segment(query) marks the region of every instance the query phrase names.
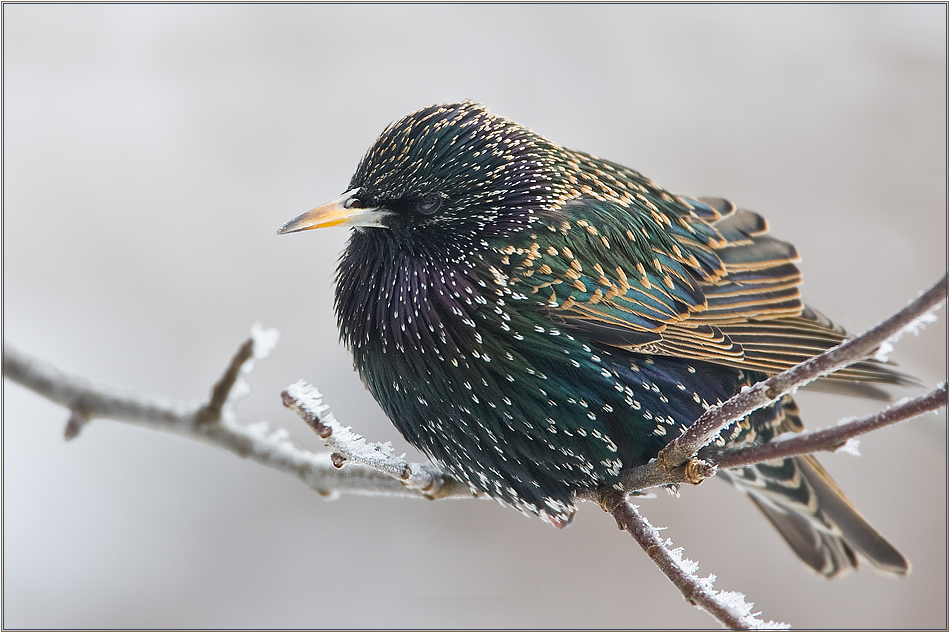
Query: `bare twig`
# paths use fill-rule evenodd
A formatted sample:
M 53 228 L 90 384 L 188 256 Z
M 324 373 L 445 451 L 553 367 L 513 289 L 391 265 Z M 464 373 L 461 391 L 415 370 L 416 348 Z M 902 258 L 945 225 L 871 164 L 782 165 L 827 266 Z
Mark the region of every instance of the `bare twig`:
M 681 464 L 714 439 L 720 430 L 732 422 L 752 412 L 777 400 L 788 392 L 871 355 L 882 343 L 901 335 L 904 329 L 946 301 L 948 278 L 945 274 L 941 280 L 899 312 L 862 335 L 839 345 L 819 355 L 766 380 L 743 392 L 717 407 L 713 407 L 702 415 L 684 434 L 675 439 L 661 451 L 658 459 L 672 466 Z
M 205 423 L 219 421 L 224 407 L 235 385 L 241 374 L 243 368 L 254 356 L 254 338 L 249 338 L 240 346 L 223 375 L 213 387 L 211 397 L 208 402 L 197 411 L 196 420 L 200 423 Z
M 284 393 L 285 400 L 329 443 L 336 456 L 320 456 L 292 447 L 281 430 L 270 434 L 265 424 L 242 426 L 226 408 L 235 400 L 240 375 L 249 372 L 255 361 L 264 357 L 275 342 L 275 334 L 258 328 L 238 351 L 214 389 L 208 403 L 196 408 L 98 385 L 64 373 L 5 344 L 3 366 L 5 376 L 68 408 L 72 412 L 65 434 L 72 439 L 91 418 L 109 418 L 137 424 L 211 443 L 280 470 L 293 472 L 319 491 L 339 490 L 372 494 L 395 494 L 441 498 L 447 496 L 470 496 L 468 489 L 432 465 L 411 464 L 383 450 L 383 445 L 370 445 L 339 425 L 323 404 L 318 391 L 308 406 L 304 384 L 295 385 Z M 866 356 L 885 340 L 894 338 L 946 298 L 946 277 L 897 315 L 862 336 L 759 384 L 718 407 L 713 407 L 696 422 L 708 430 L 700 438 L 706 438 L 711 424 L 725 425 L 774 400 L 789 390 Z M 631 491 L 684 482 L 697 483 L 715 473 L 714 465 L 692 458 L 674 463 L 685 450 L 692 450 L 698 440 L 693 427 L 663 450 L 665 457 L 626 472 L 622 483 Z M 828 441 L 827 437 L 804 434 L 790 441 L 793 447 Z M 729 454 L 729 465 L 749 458 L 751 448 Z M 344 476 L 336 469 L 325 471 L 326 464 L 340 464 L 348 459 L 353 462 Z M 789 444 L 778 442 L 779 450 L 789 450 Z M 595 494 L 584 498 L 600 501 Z M 353 437 L 360 441 L 362 445 L 348 441 Z M 884 421 L 893 414 L 884 412 Z M 334 423 L 341 431 L 334 434 Z M 386 474 L 399 481 L 387 480 Z
M 715 460 L 717 468 L 727 468 L 746 466 L 767 461 L 826 450 L 834 451 L 842 447 L 848 440 L 871 431 L 933 411 L 947 406 L 948 398 L 947 384 L 944 385 L 924 396 L 900 402 L 878 413 L 829 428 L 802 434 L 785 440 L 777 439 L 762 445 L 726 452 Z
M 698 451 L 712 441 L 723 428 L 754 411 L 773 402 L 795 389 L 869 356 L 881 345 L 900 336 L 907 327 L 915 327 L 928 314 L 940 306 L 947 298 L 947 274 L 940 281 L 895 315 L 863 334 L 753 386 L 717 406 L 711 407 L 682 434 L 661 450 L 656 460 L 625 473 L 622 482 L 627 490 L 641 490 L 645 486 L 661 485 L 654 482 L 673 483 L 699 483 L 687 478 L 685 466 Z M 693 472 L 710 472 L 707 468 L 696 465 Z
M 3 373 L 5 377 L 72 411 L 83 409 L 86 418 L 98 417 L 119 420 L 151 427 L 159 427 L 172 431 L 183 425 L 186 409 L 179 405 L 174 405 L 164 400 L 131 392 L 123 392 L 109 387 L 93 384 L 83 378 L 67 374 L 46 363 L 23 352 L 4 342 L 3 353 Z
M 249 340 L 241 346 L 204 405 L 193 407 L 97 385 L 64 373 L 4 344 L 4 376 L 71 410 L 65 436 L 72 439 L 91 418 L 110 418 L 178 434 L 214 445 L 273 468 L 293 474 L 325 496 L 340 492 L 432 498 L 473 497 L 469 488 L 430 464 L 415 464 L 395 455 L 390 444 L 371 443 L 337 422 L 317 390 L 301 380 L 282 394 L 285 405 L 297 412 L 334 452 L 320 455 L 293 446 L 284 430 L 270 431 L 265 423 L 245 425 L 238 422 L 233 405 L 242 394 L 242 375 L 250 371 L 255 361 L 265 357 L 276 341 L 276 333 L 255 327 Z M 622 480 L 628 491 L 681 482 L 698 483 L 716 473 L 716 465 L 694 457 L 722 428 L 793 389 L 865 357 L 915 323 L 921 322 L 946 296 L 947 277 L 898 314 L 865 334 L 761 383 L 718 406 L 709 409 L 684 435 L 670 443 L 652 463 L 630 470 Z M 656 531 L 619 492 L 583 495 L 603 505 L 638 542 L 692 603 L 705 609 L 729 628 L 761 628 L 785 626 L 757 619 L 741 594 L 712 590 L 713 576 L 701 580 L 694 574 L 697 566 L 660 539 Z M 821 431 L 803 434 L 791 439 L 726 453 L 718 458 L 720 467 L 730 467 L 840 446 L 847 439 L 897 421 L 947 405 L 947 390 L 945 386 L 926 396 L 894 406 L 874 416 Z
M 74 406 L 71 410 L 64 432 L 64 438 L 68 441 L 76 438 L 79 434 L 84 426 L 89 422 L 89 418 L 81 406 Z
M 638 511 L 638 507 L 627 502 L 623 495 L 617 494 L 605 499 L 605 509 L 614 516 L 620 528 L 630 533 L 645 552 L 682 593 L 689 603 L 708 612 L 727 628 L 744 630 L 759 629 L 784 629 L 791 628 L 787 624 L 761 620 L 757 617 L 760 613 L 752 613 L 753 603 L 746 602 L 744 594 L 713 589 L 714 575 L 703 578 L 697 576 L 698 563 L 682 557 L 682 548 L 670 549 L 672 541 L 662 539 L 657 531 Z
M 273 332 L 257 328 L 230 365 L 224 377 L 218 383 L 212 396 L 216 404 L 196 407 L 96 384 L 61 371 L 7 344 L 3 347 L 3 372 L 5 377 L 69 409 L 71 413 L 66 429 L 67 438 L 75 437 L 82 425 L 95 418 L 104 418 L 126 422 L 208 443 L 259 463 L 296 476 L 310 487 L 326 496 L 347 492 L 359 494 L 407 496 L 421 498 L 426 496 L 420 491 L 407 488 L 398 481 L 373 469 L 355 465 L 342 472 L 334 466 L 329 454 L 318 454 L 292 445 L 285 430 L 270 430 L 266 423 L 242 425 L 224 404 L 234 401 L 238 375 L 247 372 L 255 360 L 262 358 L 273 344 Z M 217 416 L 207 416 L 210 405 L 218 410 Z M 245 354 L 245 348 L 253 342 L 252 354 Z

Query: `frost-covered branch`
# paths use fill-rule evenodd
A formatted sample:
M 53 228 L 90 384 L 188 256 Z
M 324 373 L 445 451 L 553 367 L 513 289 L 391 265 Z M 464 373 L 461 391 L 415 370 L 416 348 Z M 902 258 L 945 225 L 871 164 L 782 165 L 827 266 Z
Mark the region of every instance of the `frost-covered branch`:
M 275 469 L 295 475 L 313 489 L 326 496 L 344 492 L 363 494 L 423 497 L 425 493 L 407 488 L 398 481 L 374 469 L 355 465 L 342 471 L 334 465 L 329 454 L 319 454 L 294 446 L 283 429 L 270 430 L 266 423 L 242 424 L 236 417 L 233 404 L 248 391 L 244 378 L 256 361 L 266 357 L 276 342 L 276 331 L 255 327 L 250 338 L 243 344 L 214 388 L 208 401 L 200 406 L 191 406 L 151 396 L 92 383 L 82 378 L 68 374 L 5 343 L 3 350 L 3 372 L 5 377 L 70 410 L 65 433 L 67 439 L 74 438 L 91 419 L 103 418 L 121 421 L 179 435 L 216 446 Z
M 727 628 L 744 630 L 759 629 L 789 629 L 788 624 L 765 621 L 758 618 L 759 613 L 752 613 L 753 604 L 746 601 L 742 593 L 713 589 L 714 575 L 702 578 L 696 575 L 699 564 L 683 557 L 681 548 L 671 549 L 672 543 L 669 539 L 664 540 L 660 537 L 658 529 L 652 526 L 638 511 L 638 507 L 627 502 L 623 495 L 617 494 L 605 499 L 605 509 L 614 516 L 620 528 L 630 533 L 645 552 L 682 593 L 689 603 L 708 612 Z
M 833 427 L 801 434 L 787 439 L 780 438 L 759 446 L 726 452 L 714 460 L 718 468 L 732 468 L 821 451 L 834 451 L 845 448 L 849 441 L 858 436 L 948 406 L 948 386 L 944 384 L 937 389 L 919 398 L 903 400 L 875 414 L 855 420 L 846 420 Z
M 391 443 L 370 443 L 350 428 L 340 424 L 323 400 L 322 394 L 314 387 L 302 380 L 287 388 L 281 395 L 284 404 L 300 416 L 332 451 L 331 460 L 336 467 L 357 465 L 377 471 L 402 482 L 407 488 L 419 491 L 428 498 L 435 499 L 451 497 L 469 497 L 473 495 L 468 486 L 444 473 L 434 465 L 408 462 L 401 456 L 396 456 Z
M 777 400 L 787 393 L 871 355 L 882 346 L 896 340 L 908 329 L 915 329 L 929 321 L 928 316 L 946 300 L 948 278 L 945 274 L 942 279 L 895 315 L 863 334 L 757 384 L 743 391 L 720 405 L 711 407 L 681 435 L 670 442 L 652 463 L 630 470 L 622 480 L 627 490 L 639 490 L 662 483 L 699 483 L 712 470 L 694 457 L 699 450 L 711 442 L 722 429 L 752 412 Z
M 174 433 L 213 445 L 295 476 L 326 497 L 342 492 L 423 498 L 474 497 L 468 487 L 433 465 L 407 462 L 387 444 L 371 443 L 337 421 L 316 389 L 301 380 L 282 393 L 284 404 L 296 412 L 333 452 L 318 454 L 292 445 L 285 429 L 270 430 L 266 423 L 244 424 L 237 419 L 234 403 L 249 391 L 243 377 L 276 345 L 277 332 L 254 326 L 251 338 L 241 345 L 206 402 L 195 407 L 96 384 L 65 373 L 4 343 L 3 355 L 4 376 L 69 409 L 65 438 L 72 439 L 94 418 L 109 418 Z M 800 386 L 889 347 L 904 332 L 925 323 L 947 296 L 947 276 L 898 314 L 863 335 L 758 384 L 717 407 L 710 408 L 688 431 L 665 447 L 654 462 L 628 471 L 621 480 L 628 492 L 682 482 L 697 483 L 715 474 L 717 467 L 734 467 L 798 454 L 837 448 L 853 437 L 947 405 L 946 385 L 923 397 L 899 403 L 875 415 L 827 429 L 721 454 L 715 464 L 694 457 L 722 428 Z M 712 614 L 727 627 L 748 629 L 785 626 L 759 620 L 739 593 L 712 590 L 713 577 L 700 578 L 695 575 L 696 564 L 682 558 L 680 550 L 671 548 L 620 492 L 592 493 L 582 497 L 599 503 L 629 532 L 689 600 Z

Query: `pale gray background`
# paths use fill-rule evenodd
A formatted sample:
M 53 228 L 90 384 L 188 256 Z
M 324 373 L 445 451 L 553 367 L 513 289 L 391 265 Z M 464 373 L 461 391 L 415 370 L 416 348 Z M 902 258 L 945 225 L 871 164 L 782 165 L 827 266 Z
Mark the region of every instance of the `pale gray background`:
M 855 332 L 869 327 L 937 280 L 946 268 L 946 7 L 918 6 L 257 6 L 49 6 L 4 5 L 4 339 L 90 379 L 187 400 L 202 399 L 255 320 L 281 330 L 281 345 L 253 374 L 253 393 L 239 408 L 244 417 L 288 428 L 302 444 L 319 445 L 299 420 L 280 406 L 279 390 L 302 376 L 321 388 L 339 417 L 372 438 L 406 446 L 361 386 L 338 342 L 331 309 L 333 267 L 347 235 L 340 229 L 277 238 L 281 223 L 344 190 L 357 161 L 386 123 L 430 102 L 474 98 L 558 142 L 636 167 L 678 193 L 725 195 L 769 217 L 774 233 L 800 247 L 807 300 Z M 296 480 L 204 445 L 110 421 L 93 422 L 72 444 L 61 439 L 67 412 L 14 385 L 4 384 L 4 625 L 8 627 L 711 627 L 596 506 L 583 505 L 572 527 L 562 532 L 491 502 L 440 502 L 346 497 L 328 504 Z M 726 589 L 745 591 L 767 617 L 816 628 L 947 627 L 947 486 L 945 413 L 885 430 L 862 441 L 862 458 L 824 454 L 822 461 L 869 519 L 912 560 L 913 575 L 898 581 L 868 570 L 829 583 L 800 564 L 748 501 L 719 481 L 642 503 L 643 511 Z M 946 378 L 946 319 L 898 345 L 893 359 L 931 386 Z M 874 403 L 802 393 L 803 418 L 814 428 L 875 409 Z

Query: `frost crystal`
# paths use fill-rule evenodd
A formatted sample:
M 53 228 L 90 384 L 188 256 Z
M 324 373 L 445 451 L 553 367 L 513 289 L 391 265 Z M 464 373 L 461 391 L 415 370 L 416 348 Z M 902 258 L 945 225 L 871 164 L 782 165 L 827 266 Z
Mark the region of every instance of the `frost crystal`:
M 257 361 L 264 359 L 273 351 L 279 339 L 279 332 L 273 328 L 266 328 L 256 322 L 251 329 L 251 338 L 253 342 L 252 356 L 244 362 L 240 369 L 240 376 L 246 376 L 252 372 Z M 228 404 L 231 405 L 251 394 L 251 387 L 244 378 L 239 378 L 234 384 L 228 396 Z
M 883 363 L 887 362 L 890 354 L 893 350 L 893 345 L 888 341 L 884 341 L 878 348 L 873 355 L 873 359 Z
M 874 354 L 874 359 L 883 362 L 887 362 L 890 352 L 893 351 L 893 344 L 897 342 L 905 333 L 910 332 L 916 335 L 928 324 L 936 322 L 937 318 L 934 313 L 938 309 L 943 305 L 943 301 L 930 311 L 926 312 L 909 323 L 900 330 L 894 335 L 881 344 Z
M 251 336 L 254 341 L 254 361 L 265 359 L 271 353 L 278 343 L 280 335 L 278 331 L 274 328 L 266 328 L 259 323 L 255 323 L 251 329 Z
M 753 603 L 747 602 L 744 595 L 738 592 L 721 590 L 717 591 L 712 588 L 716 578 L 713 574 L 701 579 L 696 574 L 699 564 L 683 556 L 683 548 L 674 548 L 670 538 L 662 542 L 662 547 L 668 554 L 671 561 L 695 584 L 708 600 L 717 604 L 724 610 L 731 612 L 734 617 L 741 621 L 744 627 L 750 629 L 789 629 L 791 625 L 772 621 L 763 621 L 757 617 L 761 612 L 752 613 Z M 651 532 L 657 543 L 660 544 L 659 531 L 646 520 L 637 510 L 638 506 L 631 506 L 633 511 Z
M 844 445 L 837 449 L 835 452 L 843 453 L 847 453 L 856 456 L 860 456 L 859 448 L 859 440 L 856 438 L 851 438 L 846 441 Z

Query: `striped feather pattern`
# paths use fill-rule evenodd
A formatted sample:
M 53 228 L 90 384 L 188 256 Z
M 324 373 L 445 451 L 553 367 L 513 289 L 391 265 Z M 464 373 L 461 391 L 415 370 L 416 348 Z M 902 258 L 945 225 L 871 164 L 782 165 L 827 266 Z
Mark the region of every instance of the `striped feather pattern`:
M 767 235 L 768 223 L 759 215 L 719 198 L 664 198 L 645 182 L 627 204 L 646 206 L 652 210 L 646 215 L 621 206 L 617 195 L 599 200 L 596 194 L 568 200 L 552 212 L 549 230 L 532 233 L 532 247 L 521 253 L 512 252 L 509 260 L 516 272 L 511 281 L 544 299 L 554 320 L 584 332 L 598 342 L 635 352 L 674 356 L 776 374 L 845 341 L 847 333 L 801 301 L 801 274 L 795 264 L 800 258 L 794 246 Z M 912 379 L 877 361 L 865 360 L 824 379 L 823 387 L 853 394 L 887 399 L 885 391 L 854 383 L 858 380 L 894 384 L 913 384 Z
M 828 474 L 812 456 L 800 456 L 724 471 L 718 474 L 747 494 L 800 558 L 817 572 L 828 577 L 834 577 L 858 566 L 857 551 L 882 572 L 904 576 L 910 570 L 908 561 L 871 526 L 845 496 Z M 779 433 L 803 431 L 798 409 L 791 397 L 786 396 L 775 406 L 758 410 L 749 417 L 751 432 L 745 437 L 737 437 L 732 444 L 761 444 L 769 441 Z

